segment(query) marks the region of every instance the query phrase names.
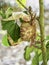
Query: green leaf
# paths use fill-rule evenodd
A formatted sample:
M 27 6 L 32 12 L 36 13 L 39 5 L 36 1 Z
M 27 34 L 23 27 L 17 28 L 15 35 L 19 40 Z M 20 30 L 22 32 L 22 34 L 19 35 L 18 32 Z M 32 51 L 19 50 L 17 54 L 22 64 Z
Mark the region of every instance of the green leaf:
M 0 11 L 0 17 L 1 15 L 3 19 L 10 17 L 12 14 L 13 9 L 9 7 L 5 12 L 2 8 Z
M 16 43 L 17 41 L 20 37 L 20 27 L 17 25 L 18 24 L 13 21 L 2 21 L 2 28 L 3 30 L 7 30 L 7 32 Z
M 17 42 L 20 37 L 20 28 L 17 24 L 16 22 L 15 24 L 15 20 L 3 21 L 2 19 L 1 24 L 2 24 L 2 28 L 3 30 L 7 30 L 7 32 L 11 37 L 13 40 L 13 41 Z M 5 19 L 6 19 L 12 15 L 12 9 L 10 8 L 8 8 L 6 12 L 3 10 L 1 10 L 0 14 L 4 20 Z M 4 16 L 3 17 L 3 15 L 4 15 Z
M 49 60 L 49 40 L 46 45 L 46 49 L 47 55 L 47 60 Z
M 47 51 L 47 60 L 49 60 L 49 46 L 46 51 Z
M 2 44 L 5 46 L 10 46 L 7 39 L 7 35 L 5 35 L 2 40 Z
M 37 52 L 36 50 L 35 55 L 32 61 L 32 65 L 39 65 L 39 61 L 38 50 Z
M 46 45 L 46 48 L 49 48 L 49 40 Z
M 33 50 L 33 45 L 32 47 L 28 46 L 26 46 L 24 55 L 24 59 L 27 61 L 29 61 L 31 57 L 30 54 Z
M 20 37 L 20 28 L 17 24 L 16 22 L 13 26 L 14 27 L 10 30 L 9 34 L 10 32 L 10 35 L 15 42 L 17 42 Z
M 38 52 L 38 56 L 39 62 L 42 61 L 42 53 L 41 49 L 36 49 L 35 52 L 37 51 Z
M 2 18 L 6 18 L 5 12 L 2 8 L 2 10 L 0 10 L 0 16 L 2 16 Z
M 46 50 L 47 56 L 47 62 L 49 59 L 49 46 L 46 46 Z M 42 51 L 39 55 L 39 61 L 42 61 Z
M 29 54 L 25 52 L 24 55 L 24 59 L 27 61 L 29 61 L 31 57 L 30 54 Z
M 6 18 L 7 18 L 12 15 L 13 9 L 9 7 L 6 11 L 5 14 L 6 14 Z
M 42 61 L 42 53 L 40 53 L 39 56 L 39 61 Z
M 47 37 L 46 35 L 46 40 L 49 40 L 49 34 Z

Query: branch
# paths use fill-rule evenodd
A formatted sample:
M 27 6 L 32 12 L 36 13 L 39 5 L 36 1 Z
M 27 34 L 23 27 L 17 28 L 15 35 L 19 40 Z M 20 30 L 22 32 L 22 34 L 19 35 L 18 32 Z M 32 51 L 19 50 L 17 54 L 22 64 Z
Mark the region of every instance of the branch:
M 29 6 L 29 10 L 20 0 L 16 0 L 29 12 L 30 16 L 31 17 L 30 22 L 32 22 L 34 18 L 32 17 L 33 15 L 32 10 L 31 6 Z M 37 14 L 34 15 L 35 17 L 36 15 Z
M 38 46 L 35 44 L 40 44 L 42 42 L 38 41 L 32 42 L 31 40 L 30 48 L 32 46 L 38 49 L 40 49 L 42 48 Z
M 28 9 L 20 0 L 17 0 L 27 11 Z
M 44 21 L 44 6 L 43 2 L 45 2 L 43 0 L 39 0 L 40 11 L 39 24 L 40 28 L 41 40 L 41 45 L 42 55 L 43 61 L 43 65 L 47 65 L 47 59 L 46 52 L 45 39 L 45 34 Z
M 38 49 L 41 49 L 41 47 L 39 47 L 34 44 L 31 45 Z

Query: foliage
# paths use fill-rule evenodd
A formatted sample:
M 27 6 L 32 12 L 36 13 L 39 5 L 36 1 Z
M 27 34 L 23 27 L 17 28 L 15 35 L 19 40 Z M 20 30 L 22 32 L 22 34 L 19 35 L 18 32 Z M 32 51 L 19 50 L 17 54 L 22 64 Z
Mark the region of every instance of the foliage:
M 7 30 L 7 35 L 4 36 L 2 41 L 3 45 L 5 45 L 5 46 L 10 46 L 9 41 L 8 41 L 8 34 L 12 39 L 16 43 L 19 40 L 19 38 L 22 38 L 20 37 L 20 28 L 19 25 L 17 24 L 17 20 L 7 20 L 7 21 L 3 21 L 2 19 L 1 22 L 2 23 L 2 28 L 3 30 Z M 41 37 L 42 35 L 39 33 L 37 32 L 38 35 L 37 36 L 36 39 L 37 41 L 40 41 L 39 43 L 35 41 L 36 43 L 35 44 L 36 46 L 34 46 L 32 45 L 32 46 L 26 46 L 24 50 L 24 58 L 26 61 L 29 61 L 31 59 L 31 54 L 32 52 L 35 52 L 35 56 L 33 57 L 33 59 L 32 59 L 32 65 L 39 65 L 39 61 L 42 61 L 44 59 L 42 58 L 43 56 L 42 52 L 44 52 L 44 51 L 42 51 L 45 47 L 41 50 L 42 47 L 41 44 L 43 41 L 41 41 Z M 2 9 L 0 10 L 0 16 L 2 16 L 3 19 L 8 19 L 9 17 L 12 16 L 13 9 L 12 8 L 9 8 L 5 11 Z M 45 42 L 48 41 L 48 42 L 46 43 L 46 45 L 45 45 L 45 43 L 44 44 L 43 46 L 45 45 L 46 46 L 47 60 L 49 60 L 49 36 L 46 36 L 46 39 L 44 39 L 45 40 Z M 22 23 L 25 22 L 22 18 L 19 18 L 20 22 Z M 23 0 L 21 1 L 25 5 L 26 0 Z M 28 14 L 28 12 L 27 11 L 23 11 L 24 13 Z M 42 33 L 44 34 L 43 32 L 43 29 L 41 28 L 42 29 Z M 16 0 L 16 2 L 21 0 Z M 19 3 L 19 6 L 21 7 Z M 22 16 L 22 17 L 24 17 Z M 41 26 L 43 26 L 41 25 Z M 27 9 L 28 10 L 28 9 Z M 24 34 L 24 33 L 23 33 Z M 43 35 L 44 36 L 44 35 Z M 44 38 L 45 38 L 45 37 Z
M 2 28 L 3 30 L 7 30 L 7 34 L 9 34 L 14 41 L 14 42 L 18 42 L 17 41 L 20 37 L 20 28 L 16 22 L 14 21 L 16 20 L 8 21 L 3 21 L 2 19 L 1 24 L 2 22 Z M 5 19 L 11 16 L 13 11 L 12 10 L 11 8 L 8 8 L 6 12 L 2 10 L 1 9 L 0 14 L 4 20 L 5 17 Z
M 7 22 L 9 21 L 5 22 L 3 20 L 2 24 L 2 28 L 3 30 L 7 30 L 7 32 L 15 42 L 19 39 L 20 35 L 20 29 L 18 25 L 16 25 L 18 24 L 13 22 L 15 21 L 10 22 L 12 21 Z
M 30 54 L 33 50 L 33 45 L 32 47 L 28 46 L 27 47 L 26 45 L 25 50 L 24 56 L 25 60 L 29 61 L 31 57 Z
M 38 50 L 37 52 L 36 50 L 35 55 L 32 60 L 32 65 L 39 65 L 39 61 Z
M 28 61 L 31 59 L 31 55 L 29 55 L 33 52 L 35 52 L 35 55 L 33 59 L 32 60 L 32 65 L 39 65 L 39 62 L 43 60 L 42 58 L 42 54 L 41 49 L 36 49 L 36 48 L 32 46 L 32 47 L 27 46 L 25 49 L 24 56 L 25 60 Z M 46 49 L 47 57 L 47 62 L 49 59 L 49 42 L 48 41 L 46 45 Z M 46 42 L 48 39 L 49 41 L 49 39 L 49 36 L 46 36 Z M 35 39 L 40 40 L 40 36 L 36 36 L 38 37 Z M 38 45 L 39 47 L 39 44 Z
M 5 35 L 2 40 L 2 44 L 5 46 L 10 46 L 7 39 L 7 35 Z

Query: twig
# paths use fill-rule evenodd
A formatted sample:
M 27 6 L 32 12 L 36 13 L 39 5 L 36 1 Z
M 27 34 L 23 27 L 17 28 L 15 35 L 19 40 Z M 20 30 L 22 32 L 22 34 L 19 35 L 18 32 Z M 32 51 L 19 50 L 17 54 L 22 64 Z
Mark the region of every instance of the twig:
M 41 47 L 36 46 L 36 45 L 31 43 L 30 48 L 32 46 L 38 49 L 41 49 Z
M 41 47 L 37 46 L 35 43 L 40 41 L 31 42 L 33 41 L 31 41 L 30 47 L 33 46 L 38 49 L 41 49 Z
M 40 49 L 42 48 L 37 46 L 33 44 L 32 44 L 35 48 Z
M 29 6 L 29 10 L 20 0 L 16 0 L 28 11 L 31 17 L 31 20 L 29 21 L 31 21 L 35 18 L 32 17 L 33 15 L 31 6 Z M 35 16 L 34 17 L 37 15 L 35 13 Z
M 40 39 L 39 41 L 35 41 L 35 43 L 40 44 L 41 44 L 41 43 Z
M 27 11 L 28 9 L 20 0 L 17 0 Z

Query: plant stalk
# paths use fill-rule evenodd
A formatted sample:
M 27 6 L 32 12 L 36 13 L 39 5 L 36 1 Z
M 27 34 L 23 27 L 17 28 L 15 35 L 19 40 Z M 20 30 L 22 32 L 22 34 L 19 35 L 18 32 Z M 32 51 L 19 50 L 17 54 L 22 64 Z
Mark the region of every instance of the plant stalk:
M 41 37 L 41 47 L 43 60 L 43 65 L 47 65 L 47 57 L 46 52 L 45 39 L 45 34 L 44 21 L 44 5 L 43 1 L 45 0 L 39 0 L 40 13 L 39 22 L 40 29 Z

